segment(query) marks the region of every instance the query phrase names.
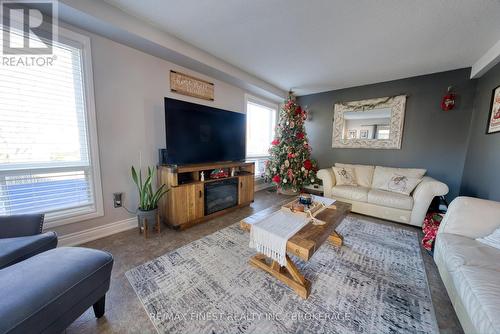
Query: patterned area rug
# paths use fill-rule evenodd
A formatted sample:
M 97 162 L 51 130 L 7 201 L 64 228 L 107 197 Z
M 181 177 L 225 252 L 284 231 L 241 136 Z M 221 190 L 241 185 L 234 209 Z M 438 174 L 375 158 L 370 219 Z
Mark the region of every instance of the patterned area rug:
M 294 259 L 303 273 L 312 283 L 311 294 L 307 300 L 303 300 L 287 287 L 266 273 L 250 266 L 247 261 L 255 252 L 248 247 L 249 234 L 240 230 L 236 224 L 200 239 L 152 261 L 128 271 L 126 275 L 159 333 L 438 333 L 423 262 L 420 251 L 417 233 L 375 223 L 348 216 L 337 229 L 344 235 L 345 244 L 340 250 L 326 242 L 308 263 Z

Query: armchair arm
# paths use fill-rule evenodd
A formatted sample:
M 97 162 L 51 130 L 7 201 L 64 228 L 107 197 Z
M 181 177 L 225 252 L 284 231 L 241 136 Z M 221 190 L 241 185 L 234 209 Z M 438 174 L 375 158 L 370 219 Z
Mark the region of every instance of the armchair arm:
M 410 224 L 416 226 L 421 226 L 424 220 L 425 216 L 432 201 L 436 196 L 443 196 L 447 194 L 449 190 L 447 185 L 430 177 L 425 176 L 422 181 L 416 188 L 413 193 L 414 205 L 411 216 L 410 220 Z
M 336 182 L 335 176 L 332 169 L 328 168 L 329 169 L 322 169 L 317 172 L 317 177 L 322 180 L 323 186 L 324 196 L 327 197 L 331 197 L 332 195 L 331 191 L 334 186 L 335 186 Z
M 492 201 L 469 197 L 457 197 L 450 205 L 447 212 L 440 225 L 438 233 L 448 233 L 455 234 L 472 238 L 484 237 L 492 233 L 496 228 L 500 227 L 500 203 Z
M 41 233 L 43 228 L 44 216 L 43 214 L 28 214 L 24 215 L 0 216 L 0 238 L 7 238 L 27 236 L 35 235 Z

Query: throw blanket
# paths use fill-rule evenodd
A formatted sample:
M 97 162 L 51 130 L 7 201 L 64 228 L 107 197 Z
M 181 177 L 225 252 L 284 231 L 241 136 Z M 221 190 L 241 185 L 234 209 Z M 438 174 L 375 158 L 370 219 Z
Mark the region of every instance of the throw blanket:
M 301 228 L 307 224 L 310 219 L 303 216 L 294 214 L 283 210 L 279 210 L 259 222 L 253 224 L 250 233 L 250 247 L 255 249 L 259 252 L 276 261 L 282 266 L 286 266 L 286 246 L 288 239 L 298 232 Z
M 259 252 L 276 261 L 282 266 L 286 266 L 286 242 L 312 219 L 298 214 L 294 214 L 287 210 L 282 209 L 264 218 L 260 221 L 253 224 L 250 233 L 250 247 L 255 249 Z M 333 204 L 336 200 L 317 196 L 313 196 L 313 201 L 322 203 L 326 206 Z

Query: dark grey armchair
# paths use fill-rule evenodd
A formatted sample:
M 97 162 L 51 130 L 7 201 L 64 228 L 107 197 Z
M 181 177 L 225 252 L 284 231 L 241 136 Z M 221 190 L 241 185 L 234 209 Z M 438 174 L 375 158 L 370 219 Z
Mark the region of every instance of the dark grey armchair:
M 55 232 L 50 232 L 42 233 L 44 218 L 44 214 L 28 214 L 24 215 L 0 216 L 0 269 L 4 268 L 29 258 L 35 255 L 53 248 L 57 247 L 57 236 Z

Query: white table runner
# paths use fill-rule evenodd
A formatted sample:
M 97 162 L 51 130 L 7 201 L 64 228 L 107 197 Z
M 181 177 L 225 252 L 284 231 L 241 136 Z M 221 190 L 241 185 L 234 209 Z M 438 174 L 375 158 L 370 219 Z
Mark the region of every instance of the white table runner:
M 252 224 L 250 232 L 250 247 L 255 249 L 259 252 L 276 261 L 282 266 L 286 266 L 286 245 L 288 240 L 310 221 L 310 218 L 283 210 L 278 211 L 264 218 L 259 222 Z M 326 206 L 333 204 L 335 200 L 323 197 L 313 196 L 314 201 L 323 203 Z
M 288 239 L 300 230 L 310 219 L 300 215 L 296 215 L 290 212 L 280 210 L 258 222 L 253 224 L 250 233 L 250 247 L 255 249 L 259 252 L 276 261 L 282 266 L 286 266 L 286 246 Z

